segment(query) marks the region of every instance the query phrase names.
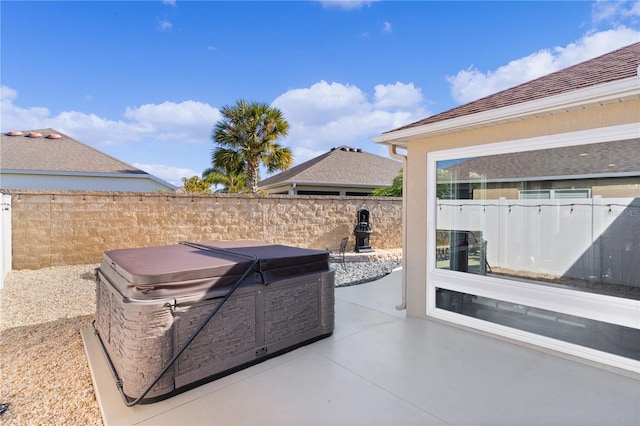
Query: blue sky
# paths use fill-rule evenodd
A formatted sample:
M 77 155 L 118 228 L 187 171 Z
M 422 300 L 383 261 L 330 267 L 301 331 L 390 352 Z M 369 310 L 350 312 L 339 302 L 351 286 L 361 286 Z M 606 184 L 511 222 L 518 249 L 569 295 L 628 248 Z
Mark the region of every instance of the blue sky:
M 387 156 L 386 148 L 370 141 L 373 136 L 616 49 L 640 41 L 640 3 L 601 1 L 506 2 L 418 1 L 232 1 L 88 1 L 0 1 L 0 6 L 0 73 L 1 95 L 0 125 L 2 132 L 52 127 L 80 141 L 175 184 L 210 167 L 212 128 L 220 118 L 219 109 L 240 99 L 265 102 L 281 109 L 290 124 L 289 136 L 279 142 L 293 150 L 296 165 L 342 144 Z

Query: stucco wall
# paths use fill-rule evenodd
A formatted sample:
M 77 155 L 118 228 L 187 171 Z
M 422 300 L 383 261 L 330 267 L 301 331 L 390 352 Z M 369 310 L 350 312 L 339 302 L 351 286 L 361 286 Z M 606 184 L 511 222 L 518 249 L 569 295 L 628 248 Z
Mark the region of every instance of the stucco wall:
M 369 209 L 374 232 L 370 238 L 373 249 L 401 248 L 402 199 L 379 197 L 297 197 L 279 195 L 267 196 L 166 194 L 152 193 L 50 191 L 11 192 L 12 204 L 13 269 L 39 269 L 45 267 L 99 262 L 104 251 L 112 249 L 174 244 L 182 240 L 202 241 L 238 239 L 253 239 L 308 248 L 336 249 L 343 237 L 350 236 L 349 250 L 353 250 L 354 244 L 353 230 L 358 209 Z
M 582 109 L 575 109 L 518 121 L 441 135 L 418 137 L 407 144 L 408 163 L 406 168 L 407 184 L 405 195 L 408 201 L 407 212 L 407 228 L 408 236 L 405 250 L 406 264 L 406 286 L 407 312 L 408 316 L 426 317 L 427 200 L 429 195 L 427 191 L 427 156 L 429 152 L 523 139 L 640 122 L 640 100 L 634 99 L 626 101 Z

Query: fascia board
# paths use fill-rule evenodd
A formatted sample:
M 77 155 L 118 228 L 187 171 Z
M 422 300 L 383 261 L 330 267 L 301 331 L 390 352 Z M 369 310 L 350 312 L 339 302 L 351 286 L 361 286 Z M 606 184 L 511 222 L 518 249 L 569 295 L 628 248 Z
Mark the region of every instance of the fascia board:
M 127 173 L 95 172 L 85 172 L 63 171 L 33 170 L 3 169 L 0 172 L 1 173 L 27 175 L 41 175 L 64 176 L 93 177 L 125 178 L 144 179 L 152 178 L 152 175 L 145 173 Z
M 292 180 L 288 180 L 279 183 L 265 186 L 260 186 L 261 189 L 271 189 L 275 187 L 285 186 L 288 187 L 295 183 L 297 187 L 302 186 L 329 187 L 343 187 L 347 188 L 351 187 L 370 188 L 389 187 L 392 185 L 388 183 L 381 184 L 373 183 L 340 183 L 324 182 L 304 181 Z
M 260 189 L 272 189 L 281 187 L 284 188 L 289 189 L 291 185 L 291 182 L 287 181 L 283 181 L 281 182 L 275 183 L 267 185 L 258 185 L 259 190 Z
M 497 124 L 501 122 L 518 120 L 537 115 L 546 115 L 561 111 L 565 111 L 597 105 L 602 105 L 621 100 L 640 97 L 640 77 L 636 76 L 585 88 L 544 98 L 468 115 L 412 128 L 382 134 L 371 138 L 374 142 L 385 144 L 398 144 L 404 147 L 410 140 L 420 137 L 449 133 L 471 128 L 488 126 Z
M 392 185 L 388 183 L 383 184 L 371 183 L 342 183 L 320 182 L 313 182 L 295 181 L 297 187 L 304 186 L 329 187 L 342 187 L 347 188 L 351 187 L 368 188 L 389 187 Z
M 147 173 L 112 173 L 90 172 L 55 171 L 38 170 L 0 169 L 0 174 L 28 175 L 57 176 L 87 177 L 94 178 L 117 178 L 140 179 L 149 179 L 169 188 L 176 190 L 176 186 Z

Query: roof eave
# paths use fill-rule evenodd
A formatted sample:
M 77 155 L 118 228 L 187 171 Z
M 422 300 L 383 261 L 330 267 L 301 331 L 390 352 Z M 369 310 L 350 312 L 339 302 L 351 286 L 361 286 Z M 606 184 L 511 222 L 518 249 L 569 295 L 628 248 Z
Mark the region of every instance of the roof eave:
M 64 176 L 87 177 L 110 178 L 122 178 L 145 179 L 149 179 L 163 186 L 176 190 L 178 187 L 157 177 L 146 172 L 140 173 L 129 173 L 99 172 L 85 172 L 63 171 L 33 170 L 9 169 L 0 169 L 0 174 L 11 174 L 34 175 L 47 175 Z
M 301 185 L 307 186 L 326 187 L 342 187 L 375 188 L 389 187 L 392 186 L 388 183 L 383 184 L 371 183 L 361 184 L 363 183 L 342 183 L 320 182 L 304 181 L 290 180 L 280 182 L 264 186 L 259 186 L 260 189 L 273 189 L 271 188 L 290 186 L 295 183 L 297 187 Z
M 370 138 L 376 143 L 406 147 L 409 142 L 419 138 L 457 132 L 474 128 L 485 127 L 502 123 L 523 120 L 527 118 L 549 115 L 559 112 L 565 112 L 633 99 L 640 98 L 640 76 L 631 77 L 543 98 L 446 120 L 396 131 L 392 131 Z

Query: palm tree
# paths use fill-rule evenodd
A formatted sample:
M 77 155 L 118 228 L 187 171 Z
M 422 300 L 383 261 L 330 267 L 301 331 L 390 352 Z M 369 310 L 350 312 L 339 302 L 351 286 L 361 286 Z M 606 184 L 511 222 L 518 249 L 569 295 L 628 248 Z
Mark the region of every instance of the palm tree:
M 211 183 L 197 176 L 194 176 L 190 178 L 183 177 L 182 180 L 183 184 L 182 189 L 187 193 L 211 193 Z
M 203 180 L 213 185 L 223 185 L 223 189 L 215 192 L 234 193 L 244 192 L 246 185 L 246 175 L 242 162 L 239 168 L 238 167 L 227 169 L 223 169 L 219 167 L 212 167 L 203 171 L 202 176 Z
M 270 107 L 267 103 L 253 102 L 249 103 L 241 99 L 233 106 L 225 106 L 221 109 L 222 119 L 216 123 L 212 138 L 219 145 L 213 150 L 212 159 L 213 168 L 220 170 L 233 170 L 236 165 L 241 163 L 246 175 L 246 183 L 251 193 L 256 193 L 259 173 L 260 164 L 264 165 L 269 173 L 287 169 L 293 164 L 293 155 L 289 148 L 281 146 L 276 142 L 279 138 L 287 135 L 289 126 L 282 113 L 279 109 Z

